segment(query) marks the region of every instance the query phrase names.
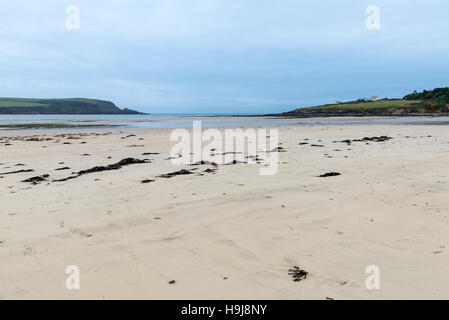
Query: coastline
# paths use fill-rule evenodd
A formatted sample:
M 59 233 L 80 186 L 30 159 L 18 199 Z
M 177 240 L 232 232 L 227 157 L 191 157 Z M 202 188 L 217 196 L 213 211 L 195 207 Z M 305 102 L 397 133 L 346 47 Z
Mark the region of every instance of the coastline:
M 203 127 L 218 127 L 222 128 L 229 127 L 250 127 L 255 126 L 265 127 L 288 126 L 323 126 L 334 125 L 338 126 L 357 125 L 449 125 L 449 117 L 440 116 L 428 117 L 332 117 L 306 118 L 294 118 L 255 116 L 247 117 L 217 116 L 213 117 L 207 116 L 193 116 L 189 115 L 181 116 L 129 116 L 125 117 L 121 116 L 104 116 L 100 115 L 92 116 L 88 115 L 84 116 L 68 116 L 64 115 L 46 116 L 0 116 L 0 132 L 22 130 L 20 127 L 25 127 L 24 132 L 35 129 L 44 130 L 51 128 L 54 130 L 62 129 L 67 130 L 89 130 L 103 128 L 114 130 L 142 129 L 159 128 L 191 128 L 193 121 L 201 121 Z

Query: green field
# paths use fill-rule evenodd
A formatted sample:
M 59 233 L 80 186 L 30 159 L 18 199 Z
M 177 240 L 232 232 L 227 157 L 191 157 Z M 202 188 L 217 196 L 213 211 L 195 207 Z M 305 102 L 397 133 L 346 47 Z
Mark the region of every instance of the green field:
M 80 98 L 48 99 L 7 98 L 0 98 L 0 114 L 138 114 L 140 113 L 126 108 L 124 109 L 119 109 L 113 102 L 94 99 Z
M 0 98 L 0 108 L 3 107 L 41 107 L 49 105 L 47 104 L 40 103 L 36 100 L 32 99 L 25 99 L 5 98 Z
M 392 100 L 388 100 L 368 101 L 358 101 L 346 103 L 333 104 L 315 107 L 304 108 L 303 110 L 310 109 L 331 109 L 352 110 L 364 110 L 371 109 L 388 108 L 405 107 L 409 107 L 420 102 L 416 100 L 404 100 L 402 99 Z
M 269 116 L 303 117 L 321 117 L 362 116 L 396 116 L 441 115 L 449 115 L 449 87 L 439 88 L 431 90 L 425 90 L 421 92 L 414 91 L 413 93 L 405 96 L 401 99 L 389 99 L 387 98 L 379 100 L 359 99 L 355 100 L 317 106 L 299 108 L 278 114 L 269 114 Z
M 98 100 L 80 98 L 58 99 L 37 99 L 15 98 L 0 98 L 0 108 L 5 107 L 43 107 L 50 106 L 52 101 L 56 101 L 60 102 L 60 101 L 69 103 L 74 102 L 81 102 L 96 105 Z

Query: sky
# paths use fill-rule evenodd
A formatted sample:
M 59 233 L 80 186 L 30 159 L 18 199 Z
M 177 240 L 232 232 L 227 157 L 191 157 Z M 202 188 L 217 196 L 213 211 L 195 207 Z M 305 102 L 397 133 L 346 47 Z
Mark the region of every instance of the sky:
M 374 96 L 385 97 L 401 97 L 413 91 L 449 86 L 449 1 L 444 0 L 250 0 L 74 0 L 12 1 L 0 0 L 0 97 L 44 98 L 87 97 L 112 101 L 120 107 L 127 107 L 150 113 L 266 113 L 288 111 L 296 108 Z M 372 15 L 366 11 L 371 4 L 379 8 L 379 29 L 368 28 L 365 21 Z M 79 8 L 79 29 L 74 28 L 73 11 L 65 12 L 70 4 Z

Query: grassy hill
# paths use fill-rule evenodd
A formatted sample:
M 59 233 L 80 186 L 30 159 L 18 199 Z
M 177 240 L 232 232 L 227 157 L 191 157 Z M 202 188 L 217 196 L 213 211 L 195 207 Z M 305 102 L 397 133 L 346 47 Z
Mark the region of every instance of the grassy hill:
M 139 114 L 139 112 L 125 108 L 125 109 L 118 108 L 114 103 L 107 101 L 92 99 L 81 98 L 59 99 L 36 99 L 14 98 L 0 98 L 0 114 Z
M 385 99 L 372 101 L 364 99 L 359 100 L 319 106 L 302 108 L 279 114 L 272 114 L 272 116 L 303 117 L 321 117 L 344 116 L 406 116 L 429 115 L 449 115 L 449 88 L 438 88 L 430 91 L 424 90 L 422 93 L 416 92 L 406 96 L 402 99 Z

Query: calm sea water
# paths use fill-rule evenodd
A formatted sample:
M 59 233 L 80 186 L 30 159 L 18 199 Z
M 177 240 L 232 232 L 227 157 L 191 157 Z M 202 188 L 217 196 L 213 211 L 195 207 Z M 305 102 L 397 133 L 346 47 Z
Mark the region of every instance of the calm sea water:
M 233 117 L 226 115 L 160 114 L 152 115 L 0 115 L 0 125 L 40 123 L 59 123 L 79 125 L 100 125 L 118 128 L 167 128 L 192 127 L 193 120 L 201 120 L 203 127 L 253 126 L 279 126 L 288 125 L 309 126 L 332 125 L 372 125 L 376 124 L 407 125 L 449 125 L 449 117 L 380 117 L 358 118 L 333 118 L 289 119 L 269 117 L 257 117 L 253 116 L 237 117 Z

